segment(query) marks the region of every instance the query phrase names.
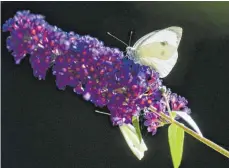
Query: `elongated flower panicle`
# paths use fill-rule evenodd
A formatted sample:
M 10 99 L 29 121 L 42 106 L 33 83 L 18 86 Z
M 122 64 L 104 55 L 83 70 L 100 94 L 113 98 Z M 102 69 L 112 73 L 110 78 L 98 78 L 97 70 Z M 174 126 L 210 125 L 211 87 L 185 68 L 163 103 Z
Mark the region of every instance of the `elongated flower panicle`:
M 162 81 L 159 77 L 159 73 L 151 67 L 146 66 L 145 62 L 141 63 L 135 62 L 131 59 L 136 57 L 135 48 L 127 47 L 127 53 L 126 55 L 118 49 L 105 46 L 104 43 L 88 35 L 81 36 L 73 32 L 68 33 L 55 26 L 51 26 L 44 20 L 44 16 L 32 14 L 28 11 L 18 11 L 14 17 L 7 20 L 3 26 L 3 32 L 9 31 L 10 35 L 7 39 L 7 49 L 12 52 L 16 64 L 20 64 L 21 60 L 27 55 L 30 55 L 30 61 L 33 71 L 34 76 L 41 80 L 45 80 L 47 70 L 51 68 L 53 73 L 56 77 L 56 84 L 59 89 L 63 90 L 68 86 L 72 87 L 75 93 L 83 96 L 84 99 L 91 102 L 96 106 L 101 108 L 106 106 L 109 110 L 111 114 L 100 112 L 109 115 L 114 126 L 118 126 L 131 151 L 140 161 L 144 156 L 144 152 L 147 151 L 147 147 L 142 137 L 139 121 L 144 118 L 144 125 L 151 134 L 155 135 L 158 128 L 167 124 L 171 124 L 168 128 L 168 137 L 171 154 L 174 167 L 178 168 L 181 163 L 183 150 L 184 136 L 184 131 L 223 155 L 229 158 L 229 151 L 228 151 L 204 137 L 197 125 L 190 115 L 190 110 L 187 106 L 188 102 L 185 98 L 171 92 L 171 90 L 162 85 Z M 171 40 L 169 35 L 174 36 L 173 41 L 178 47 L 182 32 L 182 28 L 174 26 L 159 31 L 149 38 L 153 38 L 159 34 Z M 169 64 L 162 60 L 156 67 L 160 73 L 164 75 L 169 73 L 168 69 L 177 60 L 178 52 L 170 53 L 173 59 Z M 175 121 L 180 118 L 184 120 L 196 131 L 194 132 L 183 124 Z M 150 46 L 151 50 L 164 53 L 165 48 L 157 50 L 157 46 L 153 48 Z M 144 58 L 144 53 L 137 55 Z M 159 39 L 167 41 L 166 39 L 161 38 Z
M 160 89 L 162 85 L 159 75 L 155 70 L 143 65 L 136 64 L 131 60 L 127 59 L 119 49 L 107 47 L 99 40 L 88 35 L 81 36 L 73 32 L 68 33 L 55 26 L 51 26 L 44 20 L 44 16 L 32 14 L 28 11 L 20 11 L 12 18 L 6 21 L 2 28 L 4 32 L 9 31 L 10 35 L 7 39 L 7 47 L 14 57 L 16 64 L 19 64 L 24 57 L 28 54 L 30 55 L 30 62 L 33 69 L 34 76 L 41 80 L 45 78 L 47 70 L 51 67 L 53 73 L 56 77 L 56 84 L 58 88 L 64 90 L 66 86 L 72 87 L 74 92 L 83 96 L 84 99 L 90 101 L 99 107 L 107 106 L 110 111 L 112 124 L 117 125 L 128 124 L 132 122 L 132 116 L 138 116 L 142 110 L 145 120 L 144 125 L 148 127 L 148 131 L 154 135 L 157 129 L 162 123 L 161 118 L 155 114 L 148 112 L 147 108 L 152 106 L 156 109 L 158 113 L 163 113 L 167 114 L 165 102 Z M 170 94 L 169 103 L 172 109 L 180 111 L 186 109 L 187 101 L 175 94 Z

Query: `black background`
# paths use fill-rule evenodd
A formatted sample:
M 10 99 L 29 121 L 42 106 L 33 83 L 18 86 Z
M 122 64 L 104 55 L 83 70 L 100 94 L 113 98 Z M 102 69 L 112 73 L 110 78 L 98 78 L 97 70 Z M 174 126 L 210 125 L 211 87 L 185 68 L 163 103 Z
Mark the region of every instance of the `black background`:
M 229 111 L 228 106 L 229 102 L 229 65 L 229 3 L 225 2 L 136 2 L 38 2 L 2 2 L 2 24 L 19 10 L 29 10 L 33 13 L 42 14 L 50 24 L 60 27 L 65 31 L 74 31 L 82 35 L 89 34 L 103 41 L 109 46 L 117 47 L 125 51 L 125 46 L 107 35 L 108 30 L 125 41 L 128 41 L 128 32 L 134 29 L 133 43 L 143 35 L 152 31 L 174 25 L 183 27 L 183 36 L 179 49 L 179 59 L 172 73 L 163 82 L 174 91 L 185 97 L 189 100 L 189 106 L 192 110 L 192 115 L 206 137 L 221 145 L 229 150 Z M 2 71 L 2 118 L 2 168 L 82 168 L 86 167 L 91 168 L 95 167 L 118 168 L 128 167 L 133 168 L 168 168 L 172 167 L 167 137 L 167 127 L 161 128 L 154 137 L 149 134 L 143 136 L 149 149 L 142 161 L 138 161 L 128 148 L 118 128 L 111 126 L 109 118 L 103 115 L 95 114 L 93 104 L 85 101 L 79 96 L 75 95 L 70 89 L 59 91 L 55 85 L 55 79 L 49 72 L 45 81 L 40 81 L 34 78 L 27 58 L 19 65 L 15 65 L 11 54 L 7 51 L 5 41 L 9 33 L 2 33 L 2 47 L 1 51 Z M 184 154 L 181 168 L 229 168 L 229 160 L 188 135 L 185 137 Z

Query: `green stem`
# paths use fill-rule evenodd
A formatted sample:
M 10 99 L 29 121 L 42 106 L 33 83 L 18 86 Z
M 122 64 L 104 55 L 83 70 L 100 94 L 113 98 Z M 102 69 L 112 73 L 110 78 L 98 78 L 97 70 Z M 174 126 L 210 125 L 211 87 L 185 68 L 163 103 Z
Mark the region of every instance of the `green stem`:
M 215 143 L 206 138 L 201 136 L 197 133 L 185 126 L 173 119 L 166 115 L 162 112 L 158 113 L 159 112 L 154 112 L 156 111 L 152 108 L 150 108 L 152 112 L 156 113 L 156 114 L 161 116 L 163 118 L 170 121 L 172 123 L 182 128 L 185 132 L 189 134 L 203 143 L 208 146 L 220 153 L 228 158 L 229 158 L 229 151 L 228 151 Z

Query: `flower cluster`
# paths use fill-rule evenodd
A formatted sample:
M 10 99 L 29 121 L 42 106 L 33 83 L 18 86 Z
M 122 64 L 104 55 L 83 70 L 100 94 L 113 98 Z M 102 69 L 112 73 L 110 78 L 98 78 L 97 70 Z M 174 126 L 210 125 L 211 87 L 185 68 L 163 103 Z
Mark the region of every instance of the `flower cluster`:
M 155 70 L 143 65 L 136 64 L 131 60 L 127 59 L 119 49 L 107 47 L 99 40 L 90 36 L 81 36 L 72 32 L 67 33 L 56 27 L 50 25 L 45 21 L 43 16 L 31 14 L 29 11 L 20 11 L 12 18 L 7 21 L 3 26 L 3 31 L 8 31 L 12 34 L 7 39 L 7 48 L 11 51 L 17 65 L 28 53 L 30 56 L 30 62 L 34 72 L 34 76 L 40 79 L 45 79 L 46 72 L 50 67 L 56 77 L 56 84 L 59 89 L 65 89 L 66 86 L 72 86 L 75 93 L 83 95 L 84 99 L 90 101 L 99 107 L 107 106 L 110 111 L 113 125 L 121 125 L 124 123 L 131 123 L 132 117 L 138 115 L 143 109 L 145 121 L 144 125 L 148 127 L 148 131 L 154 134 L 161 121 L 159 117 L 155 114 L 149 113 L 146 109 L 151 106 L 155 107 L 158 112 L 168 113 L 160 88 L 162 85 L 159 75 Z M 169 99 L 172 110 L 181 110 L 186 109 L 187 101 L 175 94 L 171 94 Z

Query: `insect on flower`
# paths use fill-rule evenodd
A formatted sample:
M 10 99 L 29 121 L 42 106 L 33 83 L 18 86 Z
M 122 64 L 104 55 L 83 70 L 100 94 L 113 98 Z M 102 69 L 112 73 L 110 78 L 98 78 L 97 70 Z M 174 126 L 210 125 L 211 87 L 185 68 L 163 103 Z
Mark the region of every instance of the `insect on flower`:
M 4 32 L 9 31 L 10 35 L 7 39 L 7 49 L 11 51 L 17 65 L 26 55 L 30 55 L 30 62 L 33 69 L 33 75 L 39 79 L 45 79 L 47 70 L 51 68 L 53 73 L 56 77 L 56 84 L 58 88 L 64 90 L 66 86 L 70 86 L 76 94 L 82 95 L 84 99 L 91 102 L 97 107 L 107 107 L 110 112 L 109 114 L 113 126 L 118 126 L 132 152 L 140 160 L 144 157 L 144 153 L 147 149 L 141 134 L 139 121 L 139 117 L 143 115 L 144 125 L 153 136 L 156 133 L 157 129 L 165 124 L 171 124 L 170 135 L 172 140 L 176 139 L 171 131 L 177 129 L 183 139 L 184 130 L 199 140 L 204 138 L 197 125 L 190 116 L 190 111 L 187 105 L 186 99 L 175 94 L 172 94 L 170 90 L 163 86 L 161 78 L 166 77 L 171 71 L 177 62 L 178 56 L 178 48 L 182 35 L 182 28 L 173 26 L 165 29 L 155 31 L 145 35 L 136 42 L 133 47 L 130 47 L 131 37 L 128 45 L 116 37 L 109 33 L 107 33 L 127 46 L 125 54 L 118 49 L 105 46 L 104 43 L 95 38 L 88 35 L 81 36 L 72 32 L 65 32 L 55 26 L 51 26 L 44 20 L 44 16 L 32 14 L 28 11 L 18 11 L 14 17 L 5 22 L 3 29 Z M 220 152 L 229 157 L 229 153 L 222 149 L 212 142 L 204 140 L 203 142 Z M 175 120 L 180 117 L 189 123 L 196 132 L 189 130 Z M 179 154 L 179 157 L 183 155 Z

